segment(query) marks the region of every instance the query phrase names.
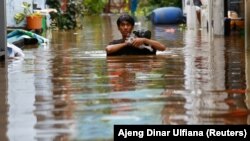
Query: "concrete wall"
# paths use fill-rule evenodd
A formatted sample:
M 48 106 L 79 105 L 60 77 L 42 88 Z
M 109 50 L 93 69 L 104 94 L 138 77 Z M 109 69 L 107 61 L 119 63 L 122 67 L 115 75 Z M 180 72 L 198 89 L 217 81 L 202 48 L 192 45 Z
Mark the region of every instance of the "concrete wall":
M 47 8 L 46 7 L 45 4 L 46 0 L 33 0 L 33 3 L 38 5 L 37 6 L 37 7 L 43 9 Z

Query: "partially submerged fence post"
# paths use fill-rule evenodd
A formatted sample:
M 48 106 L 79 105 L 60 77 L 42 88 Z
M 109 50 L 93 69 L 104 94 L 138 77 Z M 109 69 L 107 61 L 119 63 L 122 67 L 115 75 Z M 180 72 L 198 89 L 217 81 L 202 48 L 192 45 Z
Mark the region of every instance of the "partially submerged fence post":
M 187 28 L 189 29 L 196 30 L 198 28 L 198 24 L 196 12 L 196 8 L 193 2 L 193 0 L 190 0 L 185 3 L 186 4 L 185 8 L 186 6 L 186 10 L 187 14 L 186 12 L 187 20 Z
M 217 0 L 213 1 L 213 20 L 214 22 L 213 21 L 214 27 L 214 35 L 224 35 L 224 1 L 222 0 Z
M 213 40 L 213 11 L 212 13 L 213 7 L 213 0 L 208 0 L 208 25 L 207 29 L 208 27 L 209 38 L 210 44 Z

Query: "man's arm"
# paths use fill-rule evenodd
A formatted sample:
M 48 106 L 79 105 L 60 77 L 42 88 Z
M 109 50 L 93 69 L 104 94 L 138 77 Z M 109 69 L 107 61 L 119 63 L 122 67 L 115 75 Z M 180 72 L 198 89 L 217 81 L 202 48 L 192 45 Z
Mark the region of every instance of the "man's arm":
M 125 47 L 126 47 L 127 43 L 125 41 L 124 43 L 114 44 L 106 46 L 106 50 L 107 54 L 110 54 L 116 52 Z
M 164 51 L 166 48 L 163 44 L 157 41 L 151 39 L 143 38 L 135 38 L 132 43 L 133 46 L 138 47 L 143 44 L 147 44 L 154 48 L 155 49 L 160 51 Z

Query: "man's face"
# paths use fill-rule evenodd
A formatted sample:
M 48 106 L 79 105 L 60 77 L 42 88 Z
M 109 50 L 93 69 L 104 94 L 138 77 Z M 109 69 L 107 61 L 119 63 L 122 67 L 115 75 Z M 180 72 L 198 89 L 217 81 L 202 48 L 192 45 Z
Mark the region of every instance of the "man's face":
M 118 28 L 121 33 L 123 37 L 124 38 L 125 38 L 130 35 L 133 29 L 133 25 L 126 21 L 122 21 L 124 22 L 121 22 L 119 26 L 118 27 Z

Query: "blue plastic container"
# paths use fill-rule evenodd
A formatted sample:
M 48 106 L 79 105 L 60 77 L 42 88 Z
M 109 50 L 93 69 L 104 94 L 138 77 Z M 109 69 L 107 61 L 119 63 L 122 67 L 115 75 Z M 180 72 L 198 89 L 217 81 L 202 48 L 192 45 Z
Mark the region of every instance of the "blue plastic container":
M 163 8 L 158 8 L 154 10 L 153 11 L 151 15 L 151 20 L 153 24 L 177 24 L 183 21 L 184 15 L 183 17 L 183 13 L 181 9 L 177 7 L 161 7 Z

